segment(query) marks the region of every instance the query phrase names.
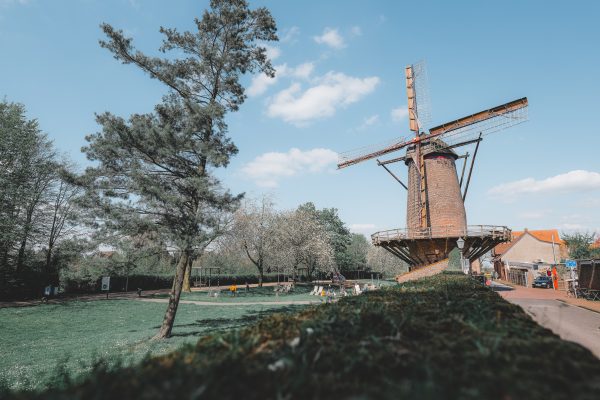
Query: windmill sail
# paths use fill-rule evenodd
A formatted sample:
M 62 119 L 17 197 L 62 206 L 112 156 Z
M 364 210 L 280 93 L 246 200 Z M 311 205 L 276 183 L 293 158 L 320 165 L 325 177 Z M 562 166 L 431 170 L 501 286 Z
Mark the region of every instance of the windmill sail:
M 440 125 L 429 130 L 430 136 L 439 136 L 465 128 L 472 127 L 468 130 L 479 130 L 473 125 L 485 122 L 491 119 L 496 119 L 494 124 L 489 124 L 490 128 L 494 126 L 514 125 L 523 121 L 524 115 L 516 112 L 523 110 L 528 104 L 528 99 L 526 97 L 498 106 L 449 122 Z
M 435 138 L 443 139 L 448 146 L 454 146 L 459 143 L 473 139 L 480 135 L 484 136 L 527 121 L 527 111 L 528 101 L 525 97 L 458 119 L 432 128 L 427 135 L 418 136 L 412 139 L 403 139 L 377 150 L 351 154 L 344 153 L 340 155 L 338 169 L 353 165 L 363 161 L 381 156 L 396 151 L 413 144 Z
M 434 138 L 443 139 L 442 146 L 455 147 L 465 144 L 475 138 L 513 126 L 526 121 L 528 101 L 526 97 L 503 104 L 432 128 L 425 134 L 426 128 L 429 123 L 429 103 L 427 89 L 427 76 L 424 62 L 406 66 L 405 72 L 408 107 L 409 129 L 416 134 L 413 138 L 402 138 L 378 147 L 365 148 L 340 154 L 338 165 L 338 169 L 343 168 L 399 150 L 414 144 L 418 149 L 422 143 L 427 142 Z
M 412 65 L 406 67 L 405 70 L 406 83 L 408 104 L 407 109 L 408 109 L 409 127 L 410 130 L 418 134 L 419 130 L 418 119 L 418 114 L 416 96 L 414 73 Z

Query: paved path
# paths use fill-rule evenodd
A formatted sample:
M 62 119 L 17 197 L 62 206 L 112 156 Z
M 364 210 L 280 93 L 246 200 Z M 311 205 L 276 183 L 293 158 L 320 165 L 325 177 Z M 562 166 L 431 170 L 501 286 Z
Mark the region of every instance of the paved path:
M 563 292 L 546 289 L 535 289 L 516 286 L 512 287 L 494 282 L 492 288 L 497 290 L 499 294 L 507 300 L 522 307 L 539 324 L 551 330 L 565 340 L 575 342 L 587 348 L 600 359 L 600 313 L 580 306 L 570 304 L 565 300 L 566 296 Z M 595 303 L 590 301 L 581 300 L 582 302 Z
M 270 301 L 252 302 L 218 302 L 200 301 L 184 300 L 180 300 L 180 304 L 188 304 L 216 306 L 237 306 L 260 305 L 300 305 L 317 304 L 321 304 L 323 301 L 299 300 Z M 151 299 L 139 298 L 140 301 L 160 303 L 167 303 L 169 299 Z

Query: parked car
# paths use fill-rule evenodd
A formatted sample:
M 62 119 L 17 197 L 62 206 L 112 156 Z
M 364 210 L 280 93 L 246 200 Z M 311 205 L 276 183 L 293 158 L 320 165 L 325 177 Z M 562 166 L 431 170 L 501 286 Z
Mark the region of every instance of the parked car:
M 552 288 L 553 286 L 552 278 L 547 276 L 540 276 L 536 278 L 535 278 L 532 284 L 532 287 L 537 288 L 535 287 L 544 288 Z

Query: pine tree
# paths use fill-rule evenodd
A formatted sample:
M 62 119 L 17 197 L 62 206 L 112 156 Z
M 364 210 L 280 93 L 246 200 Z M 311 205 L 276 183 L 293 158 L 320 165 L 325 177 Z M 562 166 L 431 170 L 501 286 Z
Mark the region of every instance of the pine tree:
M 152 113 L 132 115 L 126 120 L 107 112 L 96 117 L 102 132 L 87 136 L 89 144 L 84 150 L 89 158 L 98 165 L 88 169 L 83 178 L 87 188 L 86 203 L 94 209 L 103 229 L 117 235 L 130 236 L 152 232 L 176 249 L 179 257 L 165 318 L 156 338 L 170 337 L 175 318 L 185 272 L 211 241 L 222 233 L 225 216 L 235 210 L 242 196 L 230 194 L 213 174 L 214 168 L 225 167 L 238 150 L 227 136 L 226 113 L 237 110 L 245 99 L 244 90 L 238 79 L 245 73 L 258 72 L 273 76 L 274 70 L 260 42 L 277 40 L 275 22 L 266 8 L 250 9 L 244 0 L 211 0 L 210 7 L 196 23 L 197 31 L 180 33 L 175 29 L 159 28 L 165 36 L 160 51 L 173 53 L 175 57 L 153 57 L 136 50 L 131 39 L 106 23 L 101 26 L 107 37 L 100 45 L 111 51 L 115 58 L 125 64 L 133 64 L 167 86 L 170 91 Z

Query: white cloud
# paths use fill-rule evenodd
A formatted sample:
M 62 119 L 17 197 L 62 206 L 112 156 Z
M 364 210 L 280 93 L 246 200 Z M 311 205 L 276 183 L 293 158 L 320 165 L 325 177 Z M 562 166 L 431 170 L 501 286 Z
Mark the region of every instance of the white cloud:
M 400 106 L 400 107 L 393 109 L 392 110 L 390 114 L 392 119 L 392 120 L 397 122 L 402 120 L 406 118 L 408 115 L 408 110 L 407 106 Z
M 519 217 L 523 219 L 540 219 L 548 215 L 550 211 L 546 210 L 540 210 L 536 211 L 529 211 L 523 212 L 519 214 Z
M 317 148 L 311 150 L 303 151 L 296 148 L 291 148 L 287 153 L 277 152 L 270 152 L 262 154 L 247 164 L 242 169 L 242 173 L 246 176 L 254 181 L 258 185 L 264 187 L 276 187 L 281 179 L 298 175 L 309 173 L 317 173 L 325 170 L 336 163 L 338 158 L 337 153 L 329 149 Z
M 282 77 L 293 77 L 303 79 L 308 79 L 314 70 L 314 64 L 311 62 L 307 62 L 294 67 L 289 67 L 285 64 L 277 65 L 274 67 L 276 71 L 274 79 L 264 74 L 257 75 L 252 78 L 251 84 L 247 90 L 247 94 L 251 97 L 257 96 L 263 94 L 269 87 L 273 85 Z
M 314 36 L 313 38 L 317 44 L 324 44 L 332 48 L 336 49 L 340 49 L 345 47 L 346 45 L 343 38 L 339 33 L 337 29 L 325 28 L 323 34 L 320 36 Z
M 342 73 L 330 72 L 316 80 L 317 84 L 304 91 L 299 83 L 294 83 L 287 88 L 276 94 L 269 104 L 267 112 L 268 116 L 281 118 L 285 121 L 298 125 L 303 125 L 313 120 L 334 115 L 337 109 L 359 101 L 363 97 L 373 91 L 380 81 L 378 77 L 357 78 L 348 76 Z
M 281 54 L 281 50 L 277 47 L 272 46 L 264 44 L 262 45 L 266 50 L 266 54 L 268 58 L 272 61 L 278 58 Z
M 250 85 L 246 91 L 248 96 L 252 97 L 260 95 L 266 91 L 269 87 L 277 82 L 278 76 L 272 78 L 264 74 L 260 74 L 253 77 Z
M 362 123 L 358 128 L 358 130 L 363 130 L 378 123 L 379 121 L 379 116 L 380 115 L 376 114 L 374 115 L 373 115 L 364 119 Z
M 577 231 L 584 230 L 586 227 L 580 224 L 572 223 L 564 223 L 559 225 L 559 229 L 566 231 Z
M 523 194 L 532 194 L 577 192 L 593 190 L 600 190 L 600 173 L 582 170 L 575 170 L 566 173 L 540 180 L 536 180 L 533 178 L 528 178 L 495 186 L 488 191 L 488 194 L 495 195 L 513 196 Z
M 376 226 L 375 224 L 351 224 L 349 227 L 350 231 L 355 233 L 366 234 L 370 234 L 375 232 Z
M 300 34 L 300 29 L 296 26 L 292 26 L 292 27 L 288 29 L 283 31 L 283 35 L 280 40 L 280 42 L 285 43 L 293 43 L 296 41 L 296 37 Z
M 29 1 L 31 0 L 0 0 L 0 6 L 5 7 L 6 7 L 10 6 L 14 4 L 25 5 L 31 2 Z
M 594 197 L 592 198 L 585 198 L 578 202 L 578 205 L 585 208 L 596 208 L 596 207 L 600 208 L 600 198 Z
M 291 75 L 295 77 L 304 79 L 308 79 L 314 70 L 314 64 L 311 62 L 307 62 L 297 66 L 296 68 L 291 69 L 290 74 Z
M 362 28 L 361 30 L 360 26 L 353 26 L 351 29 L 351 34 L 354 36 L 361 36 L 362 34 Z

